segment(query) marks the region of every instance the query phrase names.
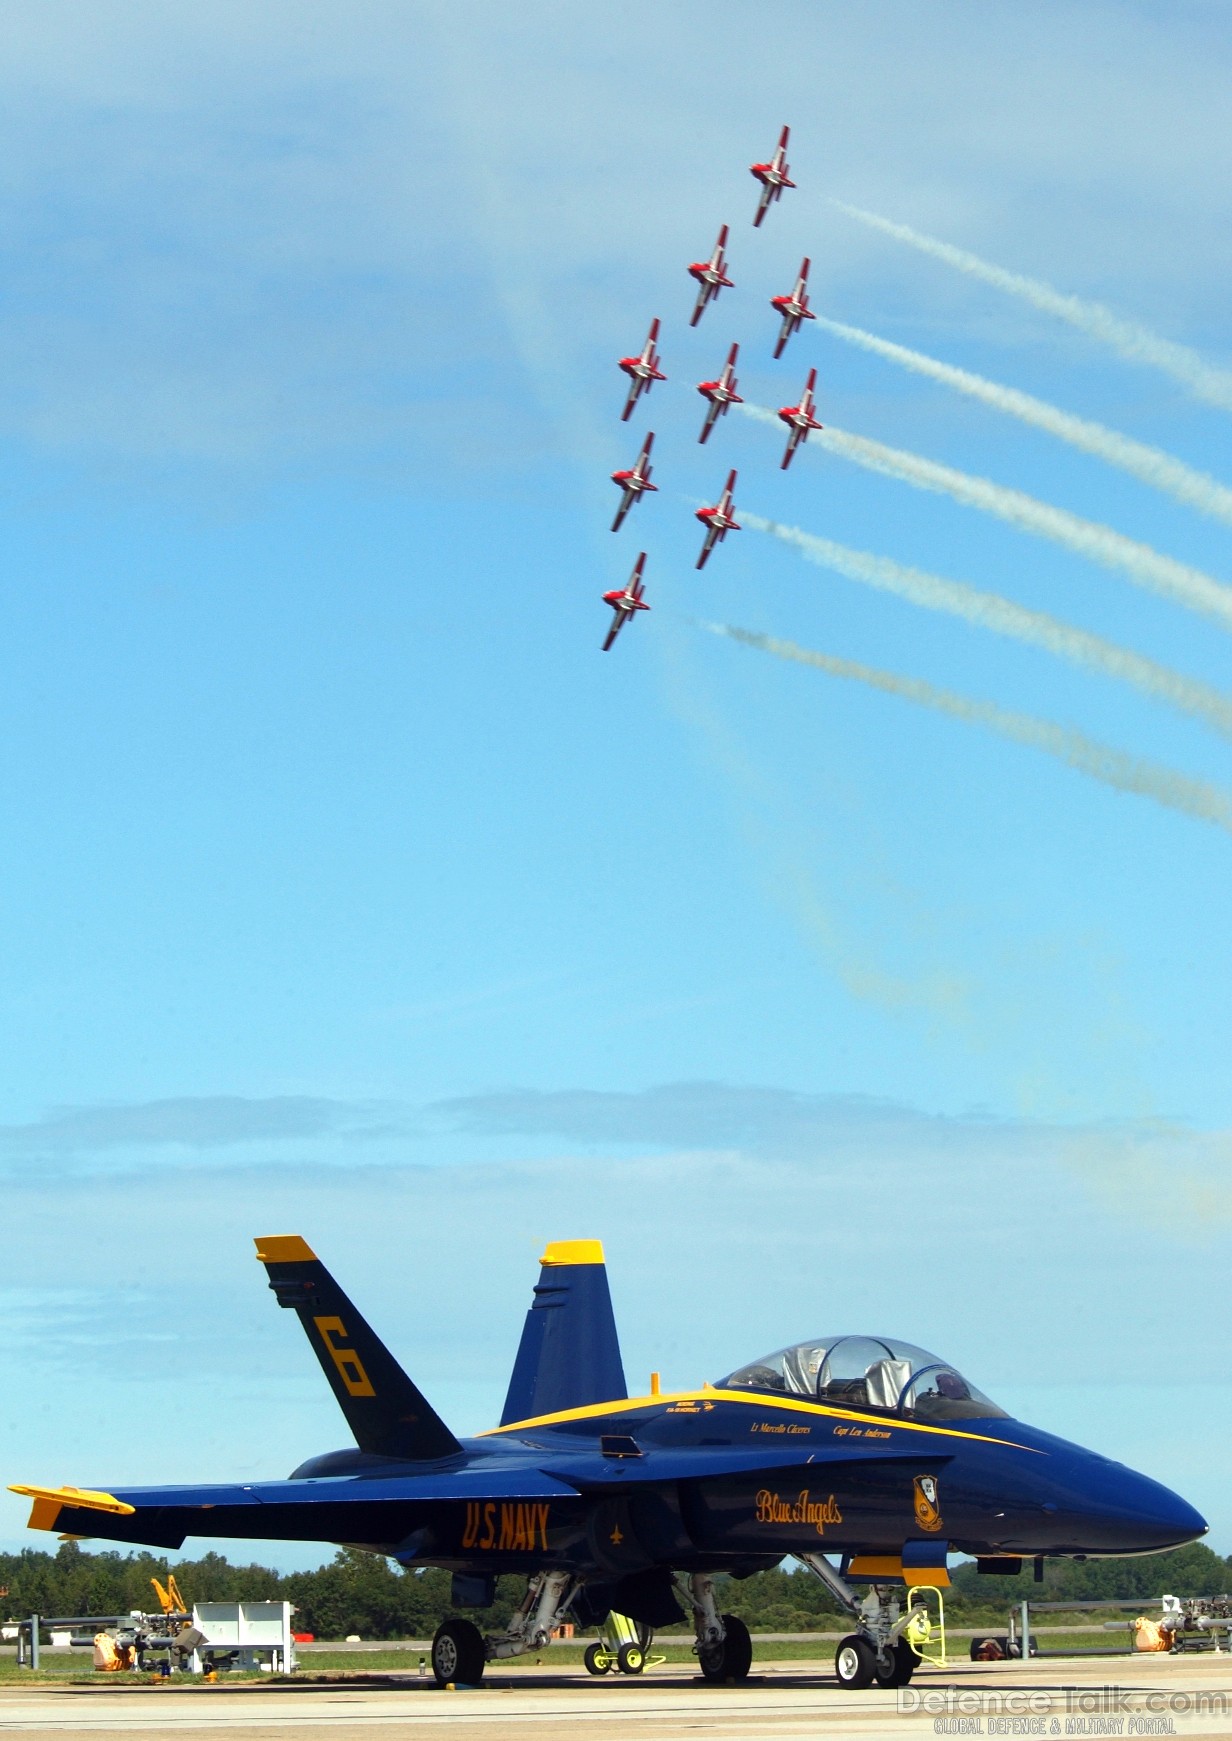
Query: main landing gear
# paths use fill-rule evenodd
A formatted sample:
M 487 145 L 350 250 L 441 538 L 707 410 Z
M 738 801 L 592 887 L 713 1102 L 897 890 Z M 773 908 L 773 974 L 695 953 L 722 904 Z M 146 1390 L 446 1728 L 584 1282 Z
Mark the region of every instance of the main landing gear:
M 719 1615 L 714 1596 L 713 1579 L 709 1574 L 695 1573 L 690 1578 L 686 1589 L 677 1579 L 677 1586 L 692 1608 L 695 1631 L 695 1650 L 703 1676 L 710 1681 L 742 1680 L 748 1676 L 752 1661 L 752 1644 L 747 1625 L 735 1615 Z
M 444 1621 L 433 1638 L 431 1657 L 434 1675 L 439 1685 L 479 1685 L 488 1661 L 510 1658 L 546 1646 L 577 1593 L 578 1581 L 568 1572 L 556 1571 L 533 1575 L 528 1581 L 527 1593 L 502 1637 L 485 1637 L 472 1622 L 456 1619 Z
M 431 1658 L 434 1675 L 439 1685 L 458 1684 L 477 1685 L 483 1677 L 486 1659 L 486 1645 L 483 1635 L 472 1622 L 462 1619 L 451 1619 L 440 1624 L 432 1641 Z
M 899 1687 L 907 1685 L 922 1659 L 903 1635 L 919 1608 L 903 1608 L 903 1590 L 896 1584 L 875 1584 L 860 1596 L 820 1553 L 798 1556 L 856 1620 L 859 1630 L 842 1639 L 837 1648 L 834 1668 L 841 1687 L 856 1689 L 872 1686 Z

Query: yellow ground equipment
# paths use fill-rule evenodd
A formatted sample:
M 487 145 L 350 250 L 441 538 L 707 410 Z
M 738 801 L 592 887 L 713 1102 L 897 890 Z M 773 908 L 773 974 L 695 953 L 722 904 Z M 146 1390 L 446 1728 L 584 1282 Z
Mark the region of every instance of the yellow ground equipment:
M 584 1664 L 590 1674 L 598 1676 L 615 1670 L 627 1674 L 641 1674 L 645 1668 L 657 1666 L 666 1661 L 666 1655 L 650 1655 L 653 1634 L 652 1629 L 625 1616 L 612 1612 L 607 1617 L 600 1640 L 588 1646 L 584 1654 Z
M 941 1668 L 947 1667 L 945 1644 L 944 1601 L 941 1590 L 933 1585 L 912 1586 L 907 1593 L 907 1607 L 916 1610 L 903 1633 L 907 1642 L 921 1659 Z M 930 1604 L 935 1604 L 935 1619 L 930 1610 Z
M 169 1572 L 166 1587 L 155 1576 L 150 1579 L 163 1615 L 186 1614 L 190 1611 L 180 1592 L 173 1573 Z

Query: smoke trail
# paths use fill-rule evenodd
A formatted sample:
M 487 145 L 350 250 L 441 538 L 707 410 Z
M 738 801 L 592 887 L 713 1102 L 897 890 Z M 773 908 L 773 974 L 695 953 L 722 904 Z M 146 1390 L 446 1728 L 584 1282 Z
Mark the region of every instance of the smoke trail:
M 771 535 L 798 550 L 809 560 L 857 582 L 896 595 L 926 609 L 943 612 L 1104 673 L 1209 724 L 1226 736 L 1232 737 L 1232 697 L 1132 651 L 1044 613 L 1028 609 L 1000 595 L 894 562 L 890 559 L 853 549 L 746 511 L 742 511 L 742 525 Z
M 1193 779 L 1165 766 L 1139 758 L 1092 739 L 1074 729 L 942 689 L 923 680 L 906 677 L 800 646 L 796 643 L 727 624 L 699 622 L 701 628 L 785 660 L 816 668 L 842 680 L 854 681 L 993 732 L 1053 756 L 1078 771 L 1112 787 L 1145 796 L 1166 807 L 1210 823 L 1232 834 L 1232 794 L 1210 783 Z
M 1232 627 L 1232 589 L 1198 570 L 1104 526 L 1042 502 L 1026 494 L 894 448 L 828 426 L 812 435 L 809 450 L 820 446 L 869 469 L 979 509 L 1035 535 L 1052 540 L 1092 560 L 1125 573 L 1138 584 L 1216 618 L 1226 628 Z M 747 403 L 738 408 L 755 419 L 777 424 L 775 412 Z
M 840 209 L 865 224 L 1027 302 L 1042 311 L 1058 317 L 1109 346 L 1127 359 L 1153 366 L 1186 387 L 1197 398 L 1226 410 L 1232 410 L 1232 373 L 1209 365 L 1192 349 L 1160 337 L 1139 324 L 1123 319 L 1101 304 L 1057 291 L 1045 282 L 1009 271 L 962 249 L 842 201 L 832 201 Z
M 863 330 L 818 315 L 818 326 L 853 344 L 942 383 L 1044 431 L 1139 478 L 1143 482 L 1208 515 L 1232 524 L 1232 490 L 1203 472 L 1158 449 L 1135 440 L 1098 423 L 1075 416 L 1030 395 L 881 338 Z

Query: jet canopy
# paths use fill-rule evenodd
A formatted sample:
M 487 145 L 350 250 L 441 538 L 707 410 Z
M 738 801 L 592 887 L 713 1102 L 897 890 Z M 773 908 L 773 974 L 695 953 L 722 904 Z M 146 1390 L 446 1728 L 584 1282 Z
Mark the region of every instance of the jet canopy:
M 820 1338 L 791 1346 L 739 1368 L 720 1381 L 718 1387 L 800 1397 L 841 1407 L 884 1412 L 926 1422 L 940 1422 L 968 1418 L 1005 1418 L 1006 1413 L 954 1369 L 935 1355 L 908 1343 L 877 1337 L 850 1335 Z

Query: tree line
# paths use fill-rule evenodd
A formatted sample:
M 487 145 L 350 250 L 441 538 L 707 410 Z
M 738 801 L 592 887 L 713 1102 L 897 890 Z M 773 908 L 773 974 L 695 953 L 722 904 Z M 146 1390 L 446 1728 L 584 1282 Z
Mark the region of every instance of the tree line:
M 64 1542 L 55 1554 L 33 1549 L 0 1556 L 0 1611 L 10 1618 L 100 1615 L 157 1610 L 151 1578 L 164 1582 L 172 1569 L 186 1601 L 287 1600 L 295 1606 L 295 1629 L 329 1640 L 355 1633 L 367 1640 L 429 1637 L 443 1618 L 465 1612 L 492 1630 L 502 1628 L 525 1590 L 522 1578 L 499 1578 L 495 1605 L 481 1616 L 450 1606 L 450 1574 L 433 1568 L 401 1568 L 380 1556 L 353 1549 L 340 1549 L 331 1562 L 314 1570 L 284 1573 L 257 1564 L 233 1565 L 219 1553 L 174 1562 L 148 1552 L 84 1551 L 77 1542 Z M 1034 1582 L 1029 1561 L 1017 1577 L 985 1577 L 971 1564 L 957 1566 L 945 1598 L 949 1624 L 1003 1624 L 1009 1607 L 1022 1600 L 1069 1601 L 1134 1598 L 1149 1612 L 1165 1591 L 1179 1596 L 1216 1595 L 1232 1589 L 1232 1563 L 1199 1542 L 1167 1555 L 1115 1560 L 1047 1562 L 1043 1583 Z M 820 1581 L 804 1571 L 779 1569 L 725 1582 L 719 1605 L 757 1631 L 791 1632 L 835 1629 L 843 1614 Z

